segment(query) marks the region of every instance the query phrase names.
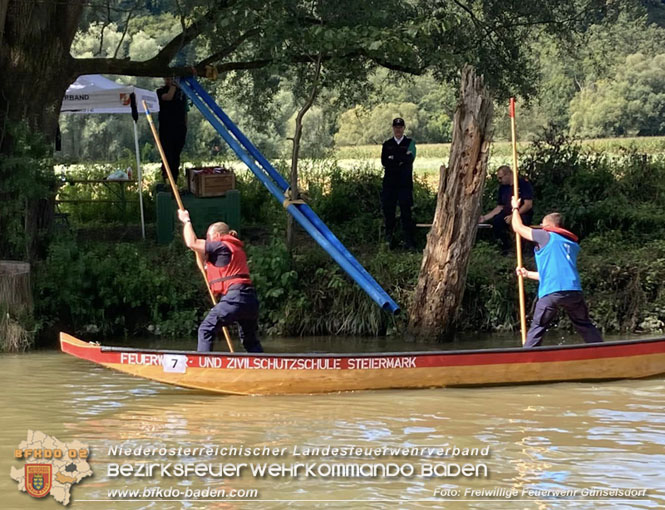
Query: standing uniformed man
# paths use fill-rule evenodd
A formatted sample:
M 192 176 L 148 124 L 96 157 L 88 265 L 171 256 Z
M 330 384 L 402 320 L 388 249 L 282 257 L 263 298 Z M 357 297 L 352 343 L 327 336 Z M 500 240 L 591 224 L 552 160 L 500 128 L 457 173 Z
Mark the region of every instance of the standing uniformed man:
M 413 204 L 413 162 L 416 156 L 415 142 L 404 135 L 405 127 L 405 120 L 399 117 L 394 119 L 392 123 L 393 137 L 385 141 L 382 147 L 381 162 L 385 170 L 382 189 L 382 202 L 385 224 L 385 240 L 393 248 L 393 236 L 395 225 L 395 213 L 397 204 L 399 203 L 404 241 L 408 249 L 415 249 L 414 236 L 415 227 L 412 219 L 411 208 Z

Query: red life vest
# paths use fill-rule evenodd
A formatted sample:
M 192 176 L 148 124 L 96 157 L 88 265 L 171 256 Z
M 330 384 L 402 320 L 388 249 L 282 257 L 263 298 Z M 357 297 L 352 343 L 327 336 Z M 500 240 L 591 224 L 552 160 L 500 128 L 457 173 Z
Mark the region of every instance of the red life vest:
M 230 286 L 236 284 L 251 284 L 246 255 L 243 249 L 243 242 L 234 236 L 228 235 L 223 235 L 214 240 L 222 242 L 231 251 L 231 258 L 229 263 L 222 267 L 218 267 L 210 263 L 206 263 L 206 273 L 208 282 L 213 293 L 217 295 L 222 295 L 226 294 Z
M 575 242 L 578 242 L 578 238 L 576 235 L 569 231 L 559 227 L 544 226 L 543 229 L 544 230 L 548 232 L 551 232 L 559 234 Z

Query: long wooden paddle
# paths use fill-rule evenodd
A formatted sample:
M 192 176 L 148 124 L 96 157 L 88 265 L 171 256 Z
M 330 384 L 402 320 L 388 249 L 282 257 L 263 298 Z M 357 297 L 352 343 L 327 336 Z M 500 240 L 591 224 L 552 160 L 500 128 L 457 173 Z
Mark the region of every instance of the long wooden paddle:
M 154 138 L 167 174 L 173 194 L 180 210 L 185 210 L 178 189 L 167 160 L 149 110 L 144 99 L 142 103 Z M 212 290 L 209 286 L 204 266 L 204 262 L 200 253 L 195 252 L 197 265 L 206 283 L 207 288 L 214 307 L 218 303 Z M 234 352 L 230 336 L 228 329 L 224 326 L 222 329 L 230 352 Z
M 511 120 L 512 144 L 513 166 L 513 194 L 515 199 L 519 199 L 518 165 L 516 137 L 515 106 L 515 99 L 510 97 L 509 112 Z M 518 273 L 518 285 L 520 312 L 521 335 L 522 345 L 526 344 L 526 321 L 525 304 L 524 279 L 522 275 Z M 521 237 L 516 231 L 515 235 L 516 243 L 517 264 L 518 268 L 523 266 L 521 246 Z

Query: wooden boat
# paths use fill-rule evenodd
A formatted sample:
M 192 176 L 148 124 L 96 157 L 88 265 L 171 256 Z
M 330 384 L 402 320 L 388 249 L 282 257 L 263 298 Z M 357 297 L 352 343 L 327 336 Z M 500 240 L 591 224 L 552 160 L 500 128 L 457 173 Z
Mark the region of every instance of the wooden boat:
M 665 338 L 559 346 L 549 346 L 530 349 L 516 348 L 477 350 L 369 354 L 275 354 L 207 353 L 166 350 L 149 350 L 121 347 L 107 347 L 79 340 L 65 333 L 60 333 L 62 352 L 129 374 L 168 384 L 207 391 L 228 394 L 281 395 L 398 388 L 423 388 L 457 386 L 472 386 L 647 378 L 665 373 Z

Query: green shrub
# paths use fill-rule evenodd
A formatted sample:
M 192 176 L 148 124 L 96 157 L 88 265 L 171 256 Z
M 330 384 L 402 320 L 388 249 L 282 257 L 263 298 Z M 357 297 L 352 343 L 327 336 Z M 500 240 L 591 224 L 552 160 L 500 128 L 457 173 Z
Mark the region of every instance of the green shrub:
M 140 335 L 152 330 L 170 336 L 189 335 L 197 324 L 202 312 L 210 306 L 204 283 L 195 264 L 193 254 L 176 243 L 167 248 L 142 244 L 100 242 L 84 244 L 71 239 L 64 239 L 51 245 L 47 258 L 36 267 L 36 284 L 35 295 L 36 315 L 42 318 L 47 328 L 68 328 L 75 334 L 85 333 L 109 335 Z
M 388 250 L 381 244 L 383 223 L 380 200 L 382 172 L 368 162 L 344 169 L 334 160 L 302 161 L 300 173 L 302 188 L 313 209 L 402 308 L 403 313 L 394 318 L 385 313 L 340 269 L 330 256 L 304 234 L 291 255 L 284 245 L 286 214 L 281 206 L 250 173 L 238 173 L 243 225 L 264 228 L 268 243 L 248 243 L 249 264 L 261 304 L 260 324 L 264 335 L 361 335 L 404 334 L 422 255 Z M 665 228 L 665 160 L 660 156 L 643 155 L 630 150 L 612 156 L 594 153 L 553 133 L 543 142 L 532 144 L 522 159 L 522 170 L 534 182 L 536 219 L 555 209 L 565 214 L 568 228 L 581 235 L 580 274 L 593 317 L 604 331 L 659 331 L 665 328 L 665 245 L 660 239 Z M 147 330 L 174 337 L 192 335 L 211 304 L 192 255 L 179 238 L 167 248 L 143 243 L 79 243 L 67 238 L 53 244 L 45 261 L 36 267 L 35 315 L 43 319 L 45 327 L 87 334 L 95 330 L 106 335 L 143 335 Z M 501 257 L 496 246 L 479 240 L 472 252 L 464 297 L 459 316 L 459 330 L 498 331 L 519 328 L 517 287 L 513 259 Z M 418 178 L 414 184 L 414 216 L 418 222 L 430 223 L 435 211 L 437 194 Z M 489 180 L 484 194 L 485 207 L 494 207 L 497 182 Z M 527 311 L 534 300 L 537 285 L 527 281 Z M 419 242 L 424 245 L 426 229 L 421 229 Z M 527 257 L 526 266 L 533 267 L 533 260 Z M 278 168 L 286 176 L 284 163 Z M 564 319 L 560 327 L 571 327 Z
M 539 221 L 544 215 L 555 210 L 564 214 L 566 228 L 578 234 L 582 238 L 594 234 L 616 231 L 630 232 L 635 238 L 649 237 L 665 230 L 665 158 L 628 151 L 619 156 L 613 157 L 583 150 L 582 146 L 569 140 L 557 133 L 547 133 L 543 141 L 534 143 L 526 155 L 521 169 L 532 180 L 535 195 L 534 200 L 535 220 Z

